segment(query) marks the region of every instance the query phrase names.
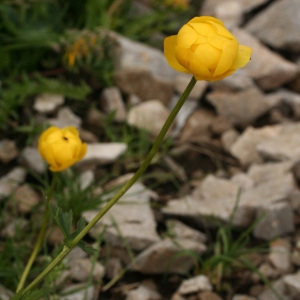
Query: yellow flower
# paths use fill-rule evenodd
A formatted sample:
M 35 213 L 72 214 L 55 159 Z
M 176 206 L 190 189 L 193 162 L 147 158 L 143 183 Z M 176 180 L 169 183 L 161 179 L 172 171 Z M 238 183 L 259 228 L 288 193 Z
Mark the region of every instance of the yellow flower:
M 232 74 L 236 69 L 244 67 L 249 61 L 252 51 L 250 47 L 239 44 L 236 38 L 227 30 L 222 22 L 214 17 L 206 16 L 196 17 L 191 20 L 180 29 L 177 35 L 167 37 L 164 41 L 164 53 L 169 65 L 179 72 L 192 73 L 197 80 L 201 80 L 214 81 L 222 79 Z
M 47 162 L 50 166 L 50 170 L 54 172 L 61 171 L 69 167 L 74 164 L 80 160 L 85 156 L 87 149 L 87 144 L 82 142 L 79 137 L 79 133 L 75 127 L 66 127 L 61 129 L 54 126 L 52 126 L 43 132 L 39 139 L 38 144 L 38 149 L 41 155 Z

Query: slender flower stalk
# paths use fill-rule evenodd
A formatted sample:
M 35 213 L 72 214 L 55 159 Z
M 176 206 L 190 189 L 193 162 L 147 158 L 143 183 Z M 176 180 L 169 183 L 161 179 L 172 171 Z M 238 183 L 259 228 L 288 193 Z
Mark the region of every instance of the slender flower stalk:
M 16 290 L 16 292 L 18 292 L 23 288 L 29 273 L 34 262 L 37 256 L 45 236 L 45 232 L 48 224 L 50 209 L 50 201 L 52 197 L 54 189 L 56 178 L 56 174 L 54 173 L 50 187 L 46 195 L 46 205 L 43 217 L 43 221 L 42 224 L 36 243 L 28 261 L 24 270 L 22 274 Z
M 19 291 L 22 295 L 29 291 L 36 286 L 54 269 L 91 229 L 110 209 L 129 189 L 141 176 L 145 171 L 151 162 L 156 153 L 163 142 L 166 135 L 177 115 L 196 83 L 196 80 L 193 76 L 192 78 L 178 101 L 172 110 L 169 116 L 157 137 L 151 149 L 140 167 L 133 176 L 115 195 L 97 214 L 83 229 L 73 240 L 69 242 L 68 246 L 64 246 L 62 250 L 54 260 L 23 290 Z

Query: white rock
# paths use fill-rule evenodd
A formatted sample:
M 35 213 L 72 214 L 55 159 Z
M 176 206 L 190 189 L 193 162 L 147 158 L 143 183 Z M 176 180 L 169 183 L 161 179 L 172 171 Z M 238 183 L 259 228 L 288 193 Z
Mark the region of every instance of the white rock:
M 156 231 L 156 224 L 153 213 L 150 206 L 151 193 L 141 183 L 135 183 L 124 195 L 99 222 L 89 233 L 96 238 L 105 227 L 104 239 L 111 245 L 115 246 L 124 247 L 124 238 L 131 249 L 140 251 L 161 240 Z M 88 222 L 96 215 L 98 211 L 88 211 L 83 213 L 83 215 Z
M 258 209 L 257 214 L 257 218 L 263 217 L 261 221 L 255 226 L 253 233 L 254 237 L 261 239 L 267 240 L 271 240 L 275 237 L 284 235 L 290 233 L 294 231 L 295 227 L 293 219 L 293 211 L 291 207 L 288 203 L 273 203 L 269 205 Z
M 244 90 L 238 91 L 226 91 L 218 90 L 211 92 L 207 94 L 207 99 L 216 109 L 218 114 L 224 118 L 229 120 L 234 125 L 246 126 L 250 124 L 263 114 L 270 110 L 273 104 L 270 105 L 269 101 L 266 101 L 262 92 L 258 88 L 254 87 L 249 88 Z
M 289 51 L 294 51 L 296 54 L 300 49 L 300 38 L 298 33 L 300 30 L 299 16 L 300 12 L 299 4 L 298 0 L 278 0 L 280 1 L 275 1 L 264 10 L 252 18 L 246 26 L 247 30 L 255 35 L 266 44 L 271 46 L 272 48 Z M 295 15 L 295 18 L 291 17 Z
M 43 174 L 46 171 L 47 165 L 43 158 L 41 156 L 37 148 L 35 147 L 25 147 L 22 151 L 20 155 L 20 159 L 22 164 L 30 170 L 31 170 L 39 174 Z
M 297 74 L 298 70 L 297 65 L 285 59 L 278 54 L 269 50 L 268 48 L 261 43 L 253 36 L 244 30 L 235 28 L 232 32 L 242 45 L 251 45 L 253 52 L 251 56 L 251 60 L 247 66 L 239 71 L 241 74 L 245 74 L 253 79 L 258 85 L 258 86 L 264 90 L 273 90 L 292 80 Z
M 73 126 L 77 128 L 80 128 L 82 122 L 81 118 L 74 114 L 72 110 L 68 107 L 62 107 L 59 111 L 56 119 L 49 119 L 48 122 L 52 125 L 61 128 L 71 126 Z
M 53 112 L 56 108 L 64 103 L 64 96 L 60 94 L 51 94 L 45 93 L 37 96 L 34 102 L 34 106 L 33 106 L 35 110 L 41 113 L 48 113 Z
M 150 100 L 145 102 L 144 102 L 135 106 L 130 109 L 128 113 L 127 120 L 128 124 L 132 125 L 140 129 L 148 130 L 153 136 L 157 136 L 163 126 L 169 115 L 169 111 L 167 107 L 157 100 Z
M 167 225 L 168 231 L 172 237 L 179 238 L 190 239 L 199 242 L 205 243 L 207 239 L 207 237 L 201 232 L 190 227 L 179 221 L 175 219 L 169 219 L 171 220 L 167 220 Z
M 127 149 L 127 144 L 123 143 L 96 143 L 92 144 L 88 144 L 86 156 L 78 163 L 78 165 L 92 162 L 101 165 L 108 164 L 116 161 Z
M 104 112 L 109 113 L 114 113 L 114 120 L 120 122 L 122 122 L 126 120 L 126 108 L 124 103 L 122 97 L 120 90 L 116 87 L 108 87 L 110 88 L 105 88 L 102 93 L 100 98 L 101 102 Z
M 127 293 L 126 300 L 161 300 L 162 298 L 160 294 L 156 291 L 144 285 L 140 285 L 135 289 L 131 290 L 128 292 Z
M 194 252 L 198 255 L 203 254 L 206 250 L 206 246 L 200 243 L 187 239 L 176 239 L 176 242 L 169 239 L 165 239 L 152 245 L 135 257 L 130 267 L 131 270 L 137 271 L 141 273 L 148 274 L 162 274 L 166 272 L 170 273 L 185 274 L 193 266 L 194 262 L 194 258 L 188 254 L 180 252 L 183 250 L 189 250 Z
M 87 287 L 86 283 L 84 284 L 78 283 L 80 284 L 73 284 L 68 286 L 61 291 L 62 296 L 59 297 L 60 300 L 93 300 L 94 298 L 95 289 L 93 285 L 92 287 L 91 285 Z
M 299 133 L 300 127 L 300 122 L 296 123 L 290 124 L 285 124 L 281 126 L 279 133 L 271 139 L 268 139 L 259 143 L 256 148 L 259 153 L 260 154 L 269 159 L 280 161 L 289 160 L 293 160 L 295 161 L 300 160 L 300 137 Z
M 20 184 L 24 182 L 26 174 L 26 172 L 23 168 L 19 167 L 16 167 L 6 175 L 1 177 L 0 180 L 0 201 L 2 197 L 9 197 L 12 193 Z
M 212 286 L 207 276 L 203 275 L 198 275 L 198 276 L 187 279 L 183 281 L 179 287 L 178 291 L 180 295 L 185 295 L 193 293 L 198 293 L 204 291 L 210 291 L 212 290 Z
M 300 291 L 300 272 L 296 272 L 298 273 L 286 275 L 283 277 L 283 281 L 288 293 L 292 298 L 292 299 L 296 299 L 299 297 Z
M 0 161 L 4 163 L 7 163 L 11 161 L 17 157 L 18 153 L 18 150 L 15 141 L 6 139 L 0 141 Z
M 78 282 L 87 282 L 90 276 L 92 276 L 94 282 L 100 282 L 103 277 L 105 273 L 105 269 L 103 265 L 98 262 L 92 262 L 90 258 L 79 258 L 74 260 L 70 261 L 69 265 L 70 269 L 70 277 L 74 280 Z
M 286 239 L 285 239 L 280 238 L 275 240 L 270 243 L 270 253 L 268 257 L 273 266 L 283 274 L 287 274 L 288 272 L 292 271 L 291 254 L 291 246 L 290 242 Z
M 263 163 L 263 158 L 257 150 L 257 145 L 260 143 L 275 137 L 279 135 L 281 128 L 280 126 L 266 126 L 262 128 L 257 129 L 250 126 L 242 133 L 242 135 L 237 138 L 231 147 L 230 152 L 234 157 L 238 158 L 242 165 L 247 166 L 254 163 Z

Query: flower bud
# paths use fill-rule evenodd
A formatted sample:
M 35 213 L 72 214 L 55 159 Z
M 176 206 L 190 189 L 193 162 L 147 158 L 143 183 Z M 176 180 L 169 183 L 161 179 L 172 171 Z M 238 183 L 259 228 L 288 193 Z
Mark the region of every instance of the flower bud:
M 222 79 L 232 74 L 236 69 L 244 67 L 249 61 L 252 51 L 250 47 L 239 44 L 236 38 L 227 30 L 222 22 L 214 17 L 206 16 L 196 17 L 191 20 L 180 29 L 177 35 L 167 37 L 164 41 L 164 53 L 169 65 L 179 72 L 192 73 L 197 80 L 201 80 L 214 81 Z
M 49 169 L 54 172 L 61 171 L 71 166 L 83 158 L 86 153 L 87 149 L 87 144 L 82 142 L 79 137 L 79 133 L 75 127 L 66 127 L 61 129 L 54 126 L 52 126 L 43 132 L 39 139 L 38 144 L 38 149 L 41 155 L 47 162 L 50 166 Z

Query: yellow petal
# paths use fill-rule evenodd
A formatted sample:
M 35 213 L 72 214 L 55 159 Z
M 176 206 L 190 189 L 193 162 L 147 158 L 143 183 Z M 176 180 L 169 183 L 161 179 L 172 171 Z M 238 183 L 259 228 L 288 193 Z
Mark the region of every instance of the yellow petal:
M 177 59 L 175 54 L 175 50 L 177 42 L 177 36 L 175 35 L 171 36 L 170 36 L 164 39 L 164 54 L 166 58 L 169 65 L 177 71 L 185 73 L 190 73 L 190 71 L 189 71 L 179 63 Z
M 231 68 L 236 69 L 244 67 L 250 60 L 252 52 L 252 50 L 250 47 L 242 45 L 239 45 L 238 50 L 238 54 Z
M 214 77 L 222 74 L 233 68 L 232 66 L 237 56 L 238 52 L 238 43 L 235 39 L 235 41 L 229 42 L 224 44 L 221 56 L 217 65 L 214 73 Z
M 198 23 L 213 22 L 218 24 L 224 27 L 225 27 L 224 23 L 220 20 L 210 16 L 203 16 L 199 17 L 195 17 L 188 22 L 189 23 Z

